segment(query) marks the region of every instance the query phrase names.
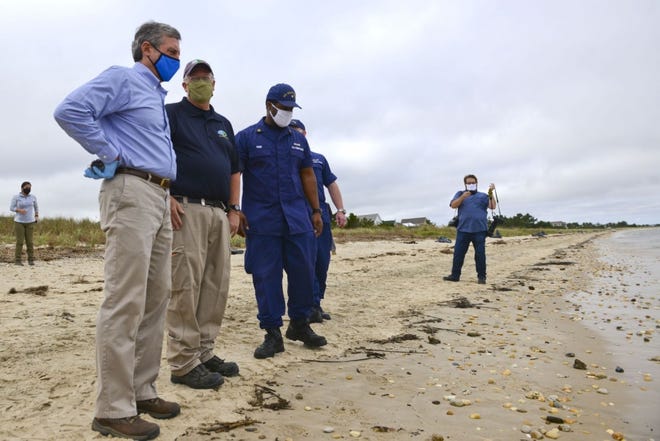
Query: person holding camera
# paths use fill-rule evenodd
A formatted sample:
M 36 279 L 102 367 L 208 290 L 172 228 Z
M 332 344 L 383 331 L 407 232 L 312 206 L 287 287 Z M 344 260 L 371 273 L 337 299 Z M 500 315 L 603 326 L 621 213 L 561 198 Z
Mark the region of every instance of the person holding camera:
M 496 202 L 493 196 L 495 185 L 491 183 L 489 187 L 488 194 L 477 191 L 478 181 L 475 175 L 469 174 L 464 177 L 465 190 L 458 191 L 450 202 L 450 207 L 458 210 L 458 222 L 451 274 L 442 278 L 447 281 L 458 282 L 460 278 L 465 256 L 471 242 L 474 248 L 476 269 L 479 284 L 486 284 L 486 266 L 485 243 L 488 229 L 487 210 L 496 208 Z

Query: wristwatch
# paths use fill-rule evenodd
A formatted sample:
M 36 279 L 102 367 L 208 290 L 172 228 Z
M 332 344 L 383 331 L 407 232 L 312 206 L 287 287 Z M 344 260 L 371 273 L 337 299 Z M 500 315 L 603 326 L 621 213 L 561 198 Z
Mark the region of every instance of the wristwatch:
M 339 209 L 337 209 L 337 212 L 340 212 L 345 215 L 348 212 L 343 208 Z
M 312 208 L 312 214 L 319 213 L 317 214 L 322 214 L 322 210 L 319 208 Z
M 229 210 L 240 212 L 241 210 L 240 205 L 234 204 L 229 204 L 228 207 Z

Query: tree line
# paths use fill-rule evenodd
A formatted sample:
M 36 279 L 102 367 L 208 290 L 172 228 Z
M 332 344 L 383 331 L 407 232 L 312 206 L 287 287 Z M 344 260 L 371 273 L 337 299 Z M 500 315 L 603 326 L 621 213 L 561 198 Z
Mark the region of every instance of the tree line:
M 581 228 L 586 228 L 590 229 L 599 228 L 613 228 L 636 227 L 642 226 L 643 225 L 631 224 L 625 221 L 611 222 L 603 224 L 599 223 L 587 222 L 580 223 L 576 222 L 563 222 L 558 224 L 553 222 L 540 220 L 528 213 L 525 214 L 519 213 L 512 217 L 500 216 L 501 221 L 502 219 L 501 225 L 519 228 L 566 228 L 570 229 Z
M 549 221 L 540 220 L 528 213 L 524 214 L 520 213 L 510 217 L 501 215 L 499 225 L 504 227 L 521 228 L 545 228 L 549 229 L 554 228 L 581 229 L 639 227 L 649 225 L 644 225 L 630 224 L 625 221 L 612 222 L 603 224 L 599 223 L 587 222 L 580 223 L 576 222 L 567 222 L 559 224 Z M 346 228 L 371 228 L 375 226 L 373 220 L 361 218 L 351 212 L 347 217 L 347 223 Z M 385 228 L 392 227 L 395 223 L 386 221 L 375 227 L 381 227 Z M 333 226 L 336 226 L 335 222 L 333 217 Z M 435 225 L 428 221 L 430 225 Z

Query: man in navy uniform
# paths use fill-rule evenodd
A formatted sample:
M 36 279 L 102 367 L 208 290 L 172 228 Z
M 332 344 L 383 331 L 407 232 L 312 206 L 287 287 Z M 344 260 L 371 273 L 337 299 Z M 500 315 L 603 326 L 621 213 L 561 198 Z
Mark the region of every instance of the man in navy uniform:
M 331 227 L 332 212 L 328 203 L 326 203 L 324 187 L 327 188 L 333 203 L 337 209 L 335 220 L 340 228 L 345 227 L 347 220 L 342 196 L 336 177 L 332 172 L 328 162 L 323 154 L 312 151 L 312 159 L 317 185 L 320 207 L 322 211 L 323 229 L 322 233 L 317 239 L 317 251 L 315 263 L 314 300 L 314 306 L 310 319 L 310 323 L 322 323 L 324 319 L 328 321 L 331 317 L 321 306 L 321 302 L 324 298 L 333 242 Z M 306 136 L 307 132 L 304 124 L 299 119 L 293 119 L 289 125 Z
M 316 251 L 316 236 L 321 234 L 323 226 L 310 150 L 304 135 L 289 127 L 294 107 L 298 107 L 295 91 L 290 85 L 280 83 L 270 88 L 266 98 L 266 115 L 260 121 L 238 133 L 236 139 L 243 176 L 243 211 L 249 224 L 246 237 L 245 270 L 252 276 L 258 308 L 259 327 L 266 330 L 264 342 L 255 350 L 254 357 L 260 359 L 271 357 L 284 350 L 281 328 L 286 307 L 282 285 L 283 270 L 288 274 L 288 314 L 290 322 L 285 335 L 288 339 L 302 341 L 307 347 L 319 347 L 327 344 L 326 339 L 313 331 L 309 325 L 309 319 L 313 306 L 314 258 Z

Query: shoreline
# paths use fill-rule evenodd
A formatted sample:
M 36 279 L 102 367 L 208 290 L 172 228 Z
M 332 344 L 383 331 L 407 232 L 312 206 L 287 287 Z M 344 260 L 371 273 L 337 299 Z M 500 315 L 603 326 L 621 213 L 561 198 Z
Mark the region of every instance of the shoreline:
M 195 391 L 169 382 L 169 367 L 163 358 L 158 386 L 161 397 L 180 402 L 183 414 L 171 420 L 161 420 L 159 440 L 238 439 L 322 440 L 339 439 L 392 440 L 406 439 L 485 440 L 543 439 L 590 440 L 599 441 L 613 439 L 608 430 L 626 435 L 631 427 L 622 411 L 635 397 L 614 370 L 615 360 L 598 333 L 575 319 L 576 305 L 565 293 L 589 290 L 598 267 L 594 242 L 610 233 L 576 233 L 539 238 L 527 237 L 487 240 L 488 285 L 477 285 L 470 254 L 466 259 L 463 279 L 458 283 L 441 281 L 451 264 L 450 245 L 428 240 L 357 242 L 340 244 L 331 264 L 325 308 L 333 319 L 312 327 L 328 338 L 329 345 L 320 350 L 307 350 L 297 343 L 285 341 L 286 351 L 272 359 L 255 360 L 251 353 L 264 336 L 258 328 L 252 282 L 242 269 L 242 255 L 233 256 L 231 290 L 223 327 L 216 344 L 218 356 L 240 363 L 241 376 L 228 379 L 218 391 Z M 75 258 L 40 263 L 30 272 L 2 264 L 0 322 L 5 336 L 0 353 L 0 382 L 3 390 L 0 405 L 8 419 L 0 424 L 0 439 L 105 439 L 90 430 L 94 396 L 94 321 L 102 293 L 102 258 Z M 272 410 L 251 403 L 260 387 L 267 388 L 265 405 L 280 397 L 290 403 L 290 409 Z M 23 293 L 24 288 L 47 284 L 45 295 Z M 546 416 L 562 417 L 569 432 L 559 431 L 559 424 L 546 422 Z M 454 308 L 458 298 L 468 299 L 472 308 Z M 573 369 L 575 357 L 587 363 L 587 370 Z M 237 425 L 226 434 L 220 431 L 227 422 Z M 657 378 L 645 385 L 657 391 Z M 630 441 L 649 441 L 645 438 L 624 438 Z M 10 287 L 20 292 L 8 294 Z
M 658 413 L 660 409 L 660 389 L 652 383 L 660 377 L 660 352 L 654 336 L 660 327 L 660 296 L 657 290 L 660 285 L 660 260 L 657 253 L 657 246 L 660 242 L 660 229 L 643 231 L 620 231 L 595 244 L 594 255 L 597 262 L 590 286 L 587 290 L 570 293 L 568 298 L 580 305 L 579 312 L 570 318 L 582 322 L 588 329 L 596 332 L 606 351 L 611 357 L 617 378 L 622 384 L 627 385 L 627 398 L 624 403 L 629 439 L 647 440 L 658 436 L 657 432 L 660 428 Z M 641 236 L 644 242 L 636 242 Z

